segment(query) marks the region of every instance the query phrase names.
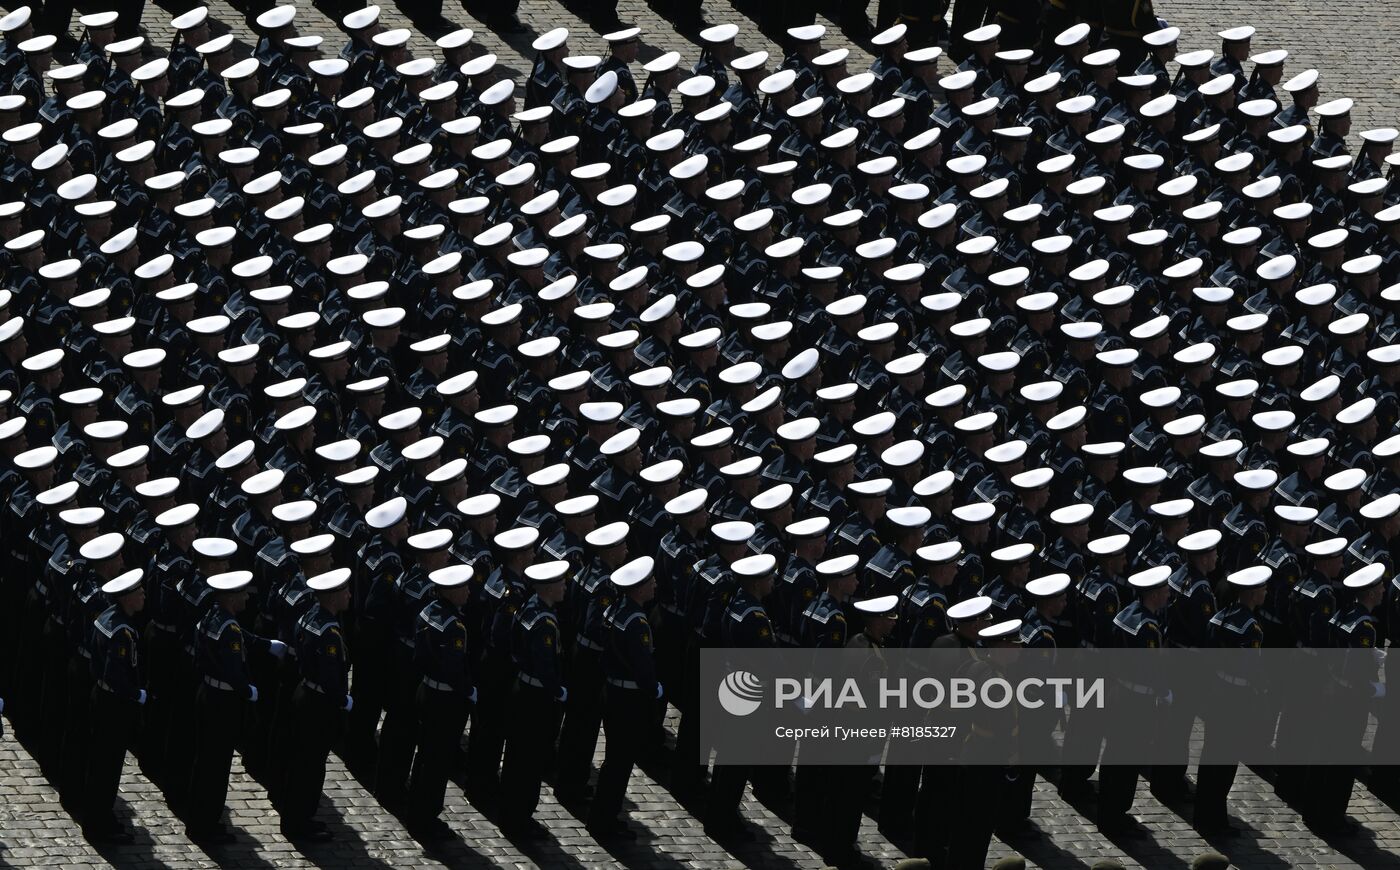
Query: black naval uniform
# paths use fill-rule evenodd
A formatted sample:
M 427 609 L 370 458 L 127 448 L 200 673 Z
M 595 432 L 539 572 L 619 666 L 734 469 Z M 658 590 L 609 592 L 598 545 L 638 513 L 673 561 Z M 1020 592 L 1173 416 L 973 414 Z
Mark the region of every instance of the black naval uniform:
M 196 748 L 185 812 L 186 825 L 192 836 L 217 835 L 228 789 L 232 757 L 250 704 L 259 697 L 259 689 L 250 682 L 248 659 L 250 653 L 270 654 L 270 641 L 244 629 L 237 618 L 215 602 L 198 625 L 196 661 L 202 684 L 196 692 L 197 728 Z
M 332 747 L 343 730 L 343 714 L 352 708 L 348 675 L 349 655 L 343 629 L 338 618 L 317 603 L 297 622 L 295 636 L 296 662 L 301 676 L 292 698 L 292 749 L 282 757 L 286 779 L 281 810 L 283 830 L 294 834 L 310 830 L 324 784 L 327 759 Z
M 518 670 L 517 683 L 510 701 L 511 732 L 507 739 L 501 777 L 502 785 L 501 815 L 503 828 L 517 830 L 529 823 L 538 803 L 542 780 L 552 766 L 554 746 L 567 694 L 562 682 L 561 633 L 555 610 L 536 595 L 530 598 L 516 616 L 512 639 L 513 653 Z
M 1198 773 L 1193 824 L 1202 831 L 1218 830 L 1228 827 L 1226 800 L 1238 768 L 1238 764 L 1217 764 L 1212 756 L 1212 740 L 1241 745 L 1252 738 L 1264 740 L 1261 719 L 1250 696 L 1263 689 L 1256 656 L 1245 653 L 1231 659 L 1239 663 L 1230 671 L 1222 671 L 1216 676 L 1233 688 L 1227 693 L 1239 703 L 1221 709 L 1208 711 L 1205 739 Z M 1237 603 L 1213 614 L 1208 631 L 1214 648 L 1227 650 L 1257 650 L 1263 647 L 1264 631 L 1254 613 Z
M 415 661 L 421 675 L 417 696 L 419 715 L 419 747 L 412 766 L 409 788 L 409 818 L 415 826 L 431 825 L 441 813 L 448 779 L 476 693 L 472 678 L 467 626 L 460 610 L 439 598 L 425 606 L 417 621 L 414 646 Z
M 607 630 L 603 662 L 606 683 L 605 694 L 604 729 L 607 738 L 605 758 L 588 816 L 588 827 L 602 831 L 616 830 L 626 788 L 636 761 L 648 751 L 648 741 L 656 736 L 649 726 L 654 717 L 653 708 L 662 695 L 662 687 L 656 678 L 651 627 L 648 618 L 639 606 L 625 595 L 615 602 L 604 617 Z
M 112 604 L 93 624 L 91 637 L 93 690 L 86 777 L 82 793 L 83 802 L 82 819 L 85 833 L 101 835 L 120 830 L 113 811 L 125 756 L 140 724 L 140 712 L 148 697 L 144 688 L 138 649 L 138 634 L 118 604 Z

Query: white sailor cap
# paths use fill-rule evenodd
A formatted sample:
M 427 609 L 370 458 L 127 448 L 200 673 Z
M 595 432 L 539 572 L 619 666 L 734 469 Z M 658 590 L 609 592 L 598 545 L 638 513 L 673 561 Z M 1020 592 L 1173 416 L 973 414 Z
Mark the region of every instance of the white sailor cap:
M 371 508 L 365 515 L 366 522 L 372 529 L 385 529 L 395 525 L 404 519 L 408 507 L 406 499 L 401 496 L 397 496 Z
M 700 510 L 707 502 L 709 494 L 705 488 L 695 488 L 679 495 L 667 501 L 664 506 L 667 513 L 673 516 L 682 516 L 692 514 Z
M 623 589 L 634 587 L 643 583 L 651 578 L 654 570 L 655 563 L 652 556 L 644 556 L 631 560 L 618 568 L 610 575 L 611 582 L 616 586 Z
M 1360 507 L 1359 512 L 1363 518 L 1370 520 L 1386 519 L 1394 515 L 1400 508 L 1400 493 L 1390 492 L 1368 502 Z
M 855 554 L 847 554 L 819 562 L 815 567 L 817 574 L 828 580 L 839 577 L 851 575 L 859 564 L 859 557 Z
M 474 568 L 470 565 L 458 564 L 444 567 L 431 572 L 428 576 L 429 580 L 437 587 L 447 589 L 461 587 L 470 581 L 474 574 Z
M 1249 469 L 1236 472 L 1233 476 L 1234 482 L 1246 490 L 1259 491 L 1270 489 L 1277 483 L 1279 476 L 1276 470 L 1265 468 Z
M 307 588 L 316 593 L 323 593 L 335 591 L 346 586 L 351 578 L 352 572 L 350 568 L 341 567 L 315 575 L 306 579 Z
M 1360 590 L 1372 587 L 1380 583 L 1388 569 L 1385 563 L 1377 562 L 1363 567 L 1347 575 L 1343 581 L 1344 588 L 1354 590 Z
M 250 585 L 253 579 L 252 571 L 238 570 L 213 575 L 207 578 L 206 583 L 210 588 L 218 592 L 235 592 L 243 589 Z
M 561 462 L 546 466 L 528 475 L 527 482 L 536 487 L 545 488 L 561 485 L 568 477 L 571 467 L 566 463 Z M 430 480 L 433 475 L 429 475 Z
M 738 578 L 761 578 L 773 574 L 777 568 L 777 558 L 768 552 L 738 559 L 730 564 L 730 569 Z
M 1028 581 L 1025 585 L 1025 589 L 1032 597 L 1044 599 L 1053 598 L 1065 593 L 1071 582 L 1070 576 L 1065 573 L 1056 573 Z
M 124 536 L 116 532 L 110 532 L 96 537 L 83 544 L 79 550 L 79 555 L 90 561 L 102 561 L 117 556 L 125 542 Z
M 478 517 L 492 514 L 497 510 L 501 502 L 501 497 L 493 492 L 480 495 L 469 497 L 459 502 L 456 507 L 459 512 L 468 517 Z
M 644 481 L 650 484 L 657 484 L 669 482 L 678 478 L 685 468 L 684 461 L 677 459 L 669 459 L 646 466 L 640 470 L 639 475 Z
M 115 597 L 119 597 L 135 590 L 141 585 L 144 572 L 139 567 L 125 572 L 101 585 L 101 590 L 104 594 Z
M 1320 117 L 1327 118 L 1337 117 L 1348 114 L 1354 106 L 1354 102 L 1351 98 L 1343 97 L 1318 105 L 1314 110 Z
M 222 537 L 202 537 L 194 540 L 191 544 L 191 549 L 200 557 L 212 560 L 228 560 L 237 550 L 237 545 L 234 540 Z
M 854 608 L 870 617 L 884 617 L 894 619 L 898 618 L 897 608 L 900 601 L 899 595 L 889 594 L 872 598 L 857 600 L 853 602 Z
M 1169 565 L 1161 565 L 1131 574 L 1128 578 L 1129 585 L 1136 589 L 1145 591 L 1161 587 L 1166 584 L 1173 571 Z

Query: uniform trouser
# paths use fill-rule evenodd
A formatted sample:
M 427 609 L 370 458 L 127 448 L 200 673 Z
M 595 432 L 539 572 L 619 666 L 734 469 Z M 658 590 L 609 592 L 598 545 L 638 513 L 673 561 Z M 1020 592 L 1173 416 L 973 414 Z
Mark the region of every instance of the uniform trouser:
M 177 815 L 182 815 L 198 741 L 197 712 L 197 688 L 201 683 L 192 659 L 182 647 L 176 661 L 172 691 L 167 700 L 170 708 L 170 720 L 166 750 L 166 776 L 162 785 L 168 802 Z
M 1242 703 L 1210 710 L 1205 719 L 1205 729 L 1201 760 L 1198 770 L 1193 822 L 1198 827 L 1218 827 L 1228 823 L 1227 798 L 1239 766 L 1233 763 L 1219 763 L 1227 756 L 1221 748 L 1229 744 L 1239 746 L 1245 741 L 1258 742 L 1261 735 L 1252 732 L 1259 717 L 1252 717 L 1248 703 Z
M 22 653 L 27 648 L 23 646 L 26 624 L 23 620 L 29 618 L 29 599 L 31 595 L 37 600 L 37 590 L 31 591 L 33 580 L 29 572 L 29 561 L 13 560 L 12 569 L 0 577 L 0 629 L 0 696 L 16 703 L 26 668 L 21 664 L 26 661 Z M 12 544 L 24 543 L 11 540 L 14 531 L 0 538 L 0 552 L 13 552 Z M 38 625 L 42 626 L 42 608 Z
M 42 641 L 43 658 L 41 666 L 43 670 L 43 684 L 37 745 L 39 762 L 46 767 L 52 767 L 56 776 L 58 768 L 54 767 L 58 762 L 62 747 L 64 709 L 67 703 L 68 663 L 68 649 L 66 628 L 50 618 L 44 626 Z
M 948 847 L 947 868 L 980 868 L 986 866 L 986 856 L 995 825 L 995 813 L 987 810 L 998 805 L 1004 793 L 1005 768 L 994 766 L 973 765 L 964 767 L 960 778 L 963 786 L 959 795 Z
M 1016 19 L 999 13 L 994 20 L 1003 28 L 997 43 L 1007 49 L 1034 49 L 1039 33 L 1039 24 L 1037 20 L 1028 16 Z
M 177 659 L 181 654 L 176 633 L 148 625 L 146 633 L 146 671 L 149 696 L 143 712 L 144 725 L 139 736 L 140 741 L 136 750 L 148 776 L 158 784 L 164 781 L 167 769 L 167 748 L 172 724 L 176 687 L 175 679 Z
M 1110 734 L 1104 753 L 1104 762 L 1100 770 L 1100 778 L 1098 818 L 1100 822 L 1116 822 L 1131 811 L 1140 773 L 1140 765 L 1131 763 L 1129 749 L 1118 735 Z M 1151 722 L 1150 713 L 1155 704 L 1154 697 L 1125 689 L 1114 696 L 1113 701 L 1127 711 L 1132 722 Z M 1154 738 L 1149 734 L 1144 741 L 1150 743 Z
M 869 32 L 870 24 L 866 12 L 866 0 L 838 0 L 837 9 L 840 18 L 840 22 L 846 29 L 855 31 L 857 37 Z
M 244 743 L 241 747 L 245 766 L 259 778 L 271 781 L 274 777 L 269 771 L 269 748 L 272 744 L 274 723 L 280 698 L 279 659 L 269 655 L 249 657 L 249 670 L 252 683 L 260 688 L 258 701 L 250 703 L 250 717 Z M 260 618 L 254 632 L 261 637 L 275 637 L 275 629 Z
M 785 33 L 786 29 L 815 23 L 817 4 L 798 0 L 775 0 L 764 4 L 760 23 L 769 34 L 780 40 L 780 44 L 788 51 L 793 45 Z
M 826 800 L 828 813 L 827 833 L 831 847 L 843 851 L 856 846 L 865 802 L 870 790 L 870 785 L 878 771 L 878 765 L 847 765 L 835 768 L 835 775 L 828 782 Z
M 605 690 L 604 728 L 606 737 L 605 760 L 600 771 L 596 790 L 588 815 L 588 826 L 609 827 L 616 823 L 623 804 L 627 785 L 636 761 L 645 754 L 649 730 L 646 725 L 650 720 L 655 699 L 643 691 L 608 685 Z
M 1107 34 L 1106 46 L 1118 49 L 1120 53 L 1118 69 L 1136 69 L 1146 57 L 1147 53 L 1146 45 L 1142 42 L 1141 35 Z
M 681 615 L 660 608 L 660 624 L 656 631 L 656 646 L 655 657 L 658 679 L 673 691 L 683 685 L 685 654 L 690 632 Z M 657 705 L 657 724 L 661 727 L 666 715 L 666 705 Z M 676 698 L 673 702 L 680 709 L 682 701 Z
M 1020 759 L 1035 762 L 1007 769 L 1007 794 L 998 823 L 1016 826 L 1026 823 L 1031 816 L 1037 774 L 1051 765 L 1056 755 L 1053 732 L 1059 716 L 1057 707 L 1043 707 L 1036 710 L 1027 710 L 1022 713 L 1019 727 Z
M 933 0 L 925 5 L 914 0 L 912 10 L 906 5 L 899 10 L 898 20 L 903 20 L 909 26 L 908 39 L 910 45 L 934 45 L 944 40 L 948 32 L 947 14 L 950 4 L 949 0 Z M 911 0 L 904 0 L 907 5 Z
M 458 693 L 437 690 L 421 684 L 417 691 L 418 725 L 418 749 L 412 765 L 408 796 L 410 820 L 421 823 L 437 818 L 442 811 L 451 764 L 458 751 L 462 735 L 471 712 L 471 701 Z
M 90 717 L 89 713 L 93 684 L 89 659 L 74 652 L 68 659 L 67 690 L 68 696 L 64 707 L 62 748 L 58 787 L 64 800 L 70 803 L 77 801 L 84 785 L 90 739 L 88 732 Z
M 1345 821 L 1357 770 L 1351 765 L 1332 764 L 1311 766 L 1308 770 L 1306 792 L 1308 804 L 1304 811 L 1304 820 L 1310 824 L 1326 826 L 1339 824 Z M 1365 694 L 1351 693 L 1328 696 L 1331 719 L 1329 737 L 1360 745 L 1368 721 L 1367 702 Z
M 1053 39 L 1074 23 L 1074 16 L 1067 8 L 1051 3 L 1047 3 L 1042 13 L 1040 21 L 1040 43 L 1041 51 L 1048 54 L 1056 49 Z
M 1103 711 L 1092 707 L 1080 707 L 1070 712 L 1065 726 L 1063 752 L 1065 759 L 1098 759 L 1104 742 Z M 1085 763 L 1063 764 L 1060 773 L 1060 787 L 1065 788 L 1087 783 L 1096 766 L 1096 761 Z
M 487 23 L 500 22 L 508 16 L 516 14 L 520 0 L 503 0 L 497 2 L 474 3 L 468 4 L 474 15 Z M 441 0 L 432 0 L 438 4 L 438 8 L 441 9 Z
M 1004 810 L 998 819 L 998 823 L 1015 825 L 1024 823 L 1030 819 L 1033 802 L 1037 769 L 1033 766 L 1022 765 L 1007 770 L 1006 798 L 1004 804 Z
M 225 806 L 233 755 L 243 727 L 243 719 L 246 711 L 244 699 L 235 692 L 218 689 L 206 684 L 197 689 L 195 703 L 197 728 L 195 752 L 185 804 L 185 820 L 188 827 L 197 831 L 208 831 L 218 826 Z
M 963 767 L 951 764 L 925 765 L 922 770 L 919 794 L 915 804 L 915 832 L 914 855 L 927 858 L 934 870 L 946 867 L 948 847 L 952 832 L 954 814 L 960 798 Z
M 1316 702 L 1310 699 L 1306 702 L 1288 701 L 1280 712 L 1275 743 L 1278 756 L 1293 761 L 1307 758 L 1317 746 L 1317 737 L 1308 723 L 1315 714 Z M 1276 793 L 1285 800 L 1296 804 L 1305 800 L 1305 790 L 1308 779 L 1308 767 L 1304 764 L 1293 763 L 1278 766 L 1275 784 Z M 1326 672 L 1319 659 L 1312 655 L 1299 656 L 1290 677 L 1299 685 L 1325 685 Z
M 43 649 L 46 621 L 45 606 L 37 591 L 31 589 L 25 599 L 18 634 L 19 646 L 14 657 L 15 677 L 13 682 L 17 695 L 12 702 L 7 702 L 7 711 L 19 727 L 20 735 L 28 740 L 28 735 L 38 730 L 41 720 L 44 668 L 35 664 L 32 657 L 20 655 L 19 651 Z
M 43 0 L 35 19 L 35 31 L 41 33 L 63 34 L 68 31 L 71 23 L 75 5 L 74 0 Z
M 139 705 L 129 699 L 121 698 L 99 687 L 93 687 L 90 705 L 92 714 L 87 721 L 88 756 L 84 782 L 81 786 L 81 806 L 79 813 L 84 829 L 100 833 L 116 829 L 118 824 L 113 811 L 127 750 L 137 730 L 140 717 Z
M 400 805 L 406 796 L 416 740 L 418 715 L 416 694 L 417 682 L 410 649 L 396 642 L 391 677 L 385 699 L 386 712 L 380 736 L 378 761 L 375 779 L 375 794 L 381 803 L 390 808 Z
M 675 696 L 680 713 L 674 755 L 672 759 L 671 788 L 673 792 L 697 789 L 701 786 L 708 763 L 708 747 L 701 747 L 699 721 L 699 693 L 698 680 L 702 642 L 693 635 L 688 643 L 681 675 L 681 683 L 676 687 Z
M 1193 697 L 1194 688 L 1188 685 L 1174 686 L 1175 701 L 1172 705 L 1158 708 L 1156 720 L 1158 724 L 1156 739 L 1160 751 L 1184 759 L 1189 756 L 1189 746 L 1195 719 Z M 1180 763 L 1153 765 L 1148 775 L 1154 790 L 1165 790 L 1167 796 L 1173 796 L 1174 790 L 1185 781 L 1187 765 L 1184 761 Z
M 794 828 L 804 836 L 815 839 L 823 839 L 826 834 L 825 827 L 828 816 L 825 804 L 827 796 L 826 786 L 836 774 L 835 767 L 802 762 L 800 751 L 794 779 Z
M 1396 655 L 1386 654 L 1384 665 L 1385 681 L 1389 691 L 1386 697 L 1377 701 L 1375 709 L 1377 725 L 1374 741 L 1375 755 L 1381 758 L 1391 758 L 1400 757 L 1400 650 L 1396 650 Z M 1373 791 L 1388 797 L 1394 795 L 1400 783 L 1400 765 L 1389 764 L 1371 766 L 1370 785 Z
M 692 23 L 699 17 L 701 10 L 701 4 L 695 0 L 650 0 L 651 4 L 655 10 L 663 16 L 679 24 Z M 601 12 L 605 17 L 608 11 L 616 15 L 616 0 L 591 0 L 590 6 L 595 16 Z M 603 7 L 607 7 L 607 12 L 602 12 Z
M 373 771 L 376 754 L 376 734 L 388 684 L 389 647 L 382 642 L 382 637 L 371 630 L 367 635 L 363 644 L 351 648 L 357 653 L 353 665 L 352 695 L 356 699 L 347 724 L 346 752 L 368 771 Z
M 739 807 L 742 800 L 745 787 L 753 770 L 749 765 L 737 764 L 726 764 L 722 756 L 717 755 L 705 806 L 705 825 L 710 826 L 727 826 L 738 821 L 740 816 Z
M 579 646 L 574 653 L 568 685 L 568 699 L 559 741 L 557 784 L 559 789 L 577 789 L 586 785 L 596 747 L 603 714 L 604 681 L 600 652 Z
M 515 682 L 516 667 L 503 652 L 489 652 L 483 665 L 482 678 L 478 686 L 478 699 L 470 731 L 468 735 L 466 760 L 468 789 L 472 794 L 492 799 L 496 798 L 508 721 L 510 691 Z
M 287 766 L 296 747 L 296 735 L 295 731 L 298 713 L 294 706 L 295 693 L 301 682 L 300 669 L 295 652 L 289 648 L 277 671 L 277 684 L 273 687 L 277 695 L 275 715 L 271 723 L 268 744 L 266 748 L 268 761 L 268 787 L 274 806 L 280 809 L 287 780 Z
M 954 0 L 951 27 L 951 58 L 959 64 L 969 54 L 969 47 L 963 37 L 967 33 L 981 26 L 986 21 L 988 13 L 986 0 Z
M 341 707 L 344 699 L 335 699 L 300 684 L 293 692 L 289 709 L 290 752 L 286 753 L 281 767 L 284 775 L 283 795 L 280 809 L 284 827 L 304 827 L 315 815 L 323 789 L 329 752 L 342 725 Z
M 914 823 L 915 807 L 920 784 L 921 767 L 916 764 L 895 764 L 885 766 L 880 800 L 879 823 L 881 830 L 896 832 L 911 830 Z
M 554 748 L 563 706 L 544 689 L 517 683 L 510 699 L 509 713 L 512 730 L 506 742 L 501 778 L 501 816 L 503 826 L 521 826 L 531 819 L 538 804 L 543 778 L 553 764 Z

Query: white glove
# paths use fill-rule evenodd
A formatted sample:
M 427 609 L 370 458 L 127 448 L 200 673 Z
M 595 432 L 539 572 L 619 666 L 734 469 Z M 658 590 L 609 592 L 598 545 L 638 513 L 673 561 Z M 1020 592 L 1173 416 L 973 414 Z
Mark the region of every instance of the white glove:
M 3 713 L 4 707 L 4 699 L 0 697 L 0 713 Z
M 660 699 L 663 697 L 664 689 L 663 685 L 658 681 L 656 695 L 656 699 Z
M 287 645 L 283 642 L 279 640 L 274 639 L 269 641 L 269 650 L 272 655 L 279 659 L 284 657 L 288 649 Z
M 1169 689 L 1165 696 L 1162 696 L 1162 700 L 1164 704 L 1168 706 L 1172 705 L 1174 698 L 1173 692 Z
M 350 712 L 353 708 L 353 697 L 347 694 L 343 707 L 343 711 Z
M 478 695 L 476 687 L 473 687 L 469 695 L 469 699 L 472 703 L 476 703 Z
M 255 703 L 259 700 L 259 695 L 257 687 L 255 685 L 249 684 L 250 696 L 250 701 Z
M 146 702 L 148 697 L 147 690 L 141 689 L 139 692 L 139 696 L 137 700 L 139 705 L 144 705 Z
M 1386 697 L 1386 687 L 1384 683 L 1380 682 L 1372 682 L 1371 684 L 1373 692 L 1372 697 L 1377 699 Z
M 566 687 L 561 686 L 559 696 L 557 699 L 560 702 L 566 702 L 568 697 L 568 692 Z

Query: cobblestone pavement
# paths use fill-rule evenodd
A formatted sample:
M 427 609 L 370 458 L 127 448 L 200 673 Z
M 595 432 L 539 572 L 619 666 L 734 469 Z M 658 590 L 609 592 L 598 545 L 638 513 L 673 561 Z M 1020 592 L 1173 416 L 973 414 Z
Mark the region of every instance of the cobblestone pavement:
M 445 816 L 462 838 L 429 855 L 334 757 L 322 815 L 339 836 L 330 844 L 299 849 L 281 837 L 263 788 L 236 767 L 229 800 L 231 825 L 242 832 L 237 844 L 209 855 L 187 840 L 156 789 L 129 760 L 121 786 L 126 813 L 138 833 L 137 845 L 99 852 L 84 841 L 28 753 L 8 735 L 0 741 L 0 865 L 86 867 L 279 867 L 364 868 L 393 866 L 626 868 L 801 868 L 822 866 L 818 857 L 789 837 L 786 824 L 772 811 L 749 798 L 744 813 L 763 829 L 757 842 L 731 852 L 706 838 L 690 812 L 643 770 L 634 775 L 628 791 L 634 822 L 648 830 L 637 843 L 609 853 L 583 829 L 581 808 L 559 806 L 547 789 L 538 814 L 555 838 L 522 852 L 451 786 Z M 1358 786 L 1351 812 L 1367 833 L 1333 845 L 1318 840 L 1257 774 L 1242 770 L 1231 795 L 1231 806 L 1245 833 L 1234 841 L 1207 843 L 1189 827 L 1189 807 L 1165 807 L 1141 789 L 1136 809 L 1154 837 L 1115 845 L 1096 832 L 1090 819 L 1039 784 L 1034 817 L 1047 836 L 1014 848 L 995 840 L 989 862 L 1021 851 L 1033 867 L 1080 868 L 1101 857 L 1116 857 L 1128 866 L 1167 870 L 1188 867 L 1192 857 L 1214 846 L 1245 868 L 1332 867 L 1400 867 L 1400 815 Z M 1324 98 L 1346 95 L 1357 99 L 1355 130 L 1394 124 L 1400 117 L 1400 65 L 1389 39 L 1400 20 L 1400 6 L 1304 3 L 1300 0 L 1249 3 L 1242 0 L 1160 0 L 1157 11 L 1185 30 L 1182 49 L 1217 46 L 1215 31 L 1248 21 L 1260 29 L 1255 49 L 1288 48 L 1290 71 L 1319 67 Z M 529 71 L 533 35 L 556 26 L 569 27 L 575 52 L 602 51 L 602 39 L 557 0 L 523 0 L 519 16 L 532 32 L 505 39 L 487 30 L 454 0 L 445 0 L 447 19 L 475 30 L 478 49 L 496 53 L 510 74 Z M 693 62 L 699 51 L 641 0 L 620 0 L 619 16 L 644 28 L 642 62 L 671 47 Z M 732 18 L 741 23 L 743 48 L 778 50 L 725 1 L 705 5 L 710 21 Z M 904 854 L 866 819 L 861 844 L 880 865 L 890 866 Z M 333 17 L 303 4 L 297 20 L 300 30 L 341 41 Z M 151 2 L 143 22 L 154 45 L 170 45 L 169 13 Z M 211 10 L 247 45 L 253 37 L 241 14 L 225 0 L 210 0 Z M 402 10 L 385 1 L 384 19 L 392 26 L 413 26 Z M 853 70 L 869 62 L 869 53 L 847 41 Z M 416 33 L 409 46 L 427 54 L 432 44 Z M 844 39 L 832 26 L 828 44 L 841 45 Z

